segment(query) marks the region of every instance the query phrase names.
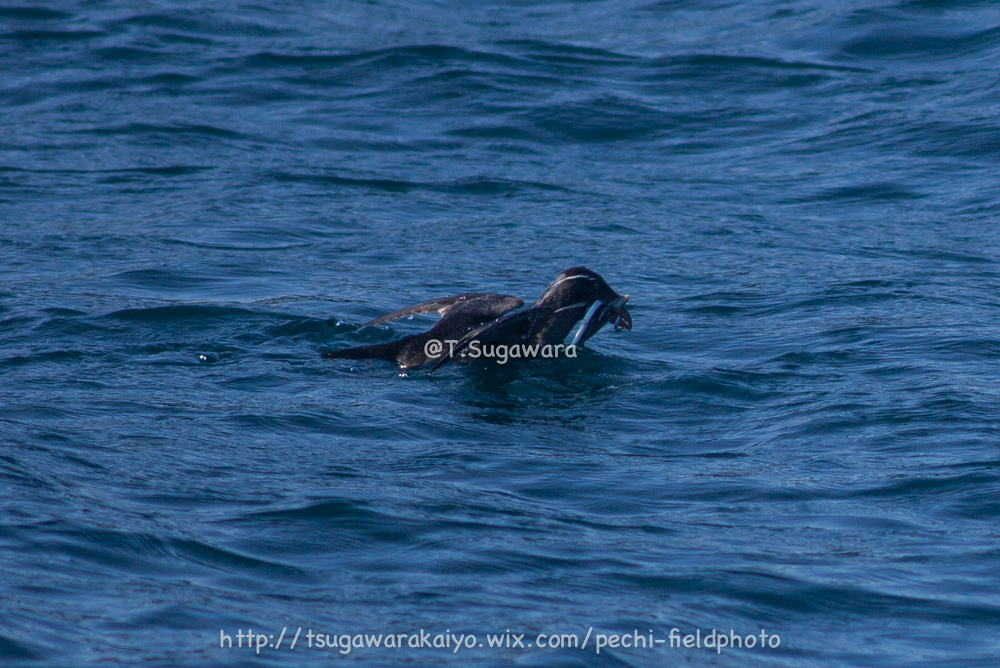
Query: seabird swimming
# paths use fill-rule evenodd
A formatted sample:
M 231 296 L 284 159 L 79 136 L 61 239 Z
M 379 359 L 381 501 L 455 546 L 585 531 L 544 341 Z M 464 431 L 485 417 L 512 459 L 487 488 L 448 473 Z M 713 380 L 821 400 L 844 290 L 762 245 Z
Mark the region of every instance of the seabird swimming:
M 581 345 L 610 321 L 617 329 L 632 329 L 632 318 L 625 305 L 630 295 L 618 295 L 599 274 L 583 267 L 573 267 L 560 273 L 531 307 L 523 308 L 523 300 L 509 295 L 486 293 L 471 293 L 432 300 L 413 305 L 367 322 L 362 327 L 375 326 L 402 318 L 437 311 L 442 319 L 429 331 L 392 342 L 333 351 L 323 351 L 323 357 L 346 359 L 381 359 L 394 362 L 404 369 L 415 368 L 432 361 L 436 363 L 432 371 L 463 352 L 476 340 L 482 345 L 541 346 L 561 344 L 578 322 L 582 321 L 573 338 L 572 345 Z M 432 340 L 446 343 L 442 356 L 429 356 L 425 346 Z

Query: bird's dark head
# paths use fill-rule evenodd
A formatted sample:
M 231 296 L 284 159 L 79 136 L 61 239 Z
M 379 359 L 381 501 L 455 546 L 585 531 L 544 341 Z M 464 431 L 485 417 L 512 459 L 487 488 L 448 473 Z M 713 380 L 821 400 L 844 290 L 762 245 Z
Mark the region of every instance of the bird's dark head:
M 553 308 L 557 314 L 572 316 L 572 323 L 583 320 L 573 340 L 574 345 L 582 343 L 595 334 L 608 322 L 612 322 L 616 329 L 632 329 L 632 318 L 625 306 L 630 296 L 617 294 L 608 284 L 601 275 L 584 267 L 573 267 L 560 273 L 534 305 Z

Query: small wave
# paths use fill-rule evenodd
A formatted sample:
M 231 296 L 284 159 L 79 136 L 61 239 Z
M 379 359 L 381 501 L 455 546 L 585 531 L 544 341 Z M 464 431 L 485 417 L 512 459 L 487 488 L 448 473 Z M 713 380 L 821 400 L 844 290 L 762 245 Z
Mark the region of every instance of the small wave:
M 349 531 L 351 542 L 375 541 L 381 543 L 401 544 L 413 541 L 415 528 L 412 523 L 396 515 L 392 515 L 367 508 L 366 504 L 351 500 L 330 499 L 288 508 L 268 510 L 245 515 L 240 521 L 250 521 L 271 526 L 283 526 L 289 523 L 305 523 L 316 524 L 326 528 L 339 527 Z
M 590 143 L 595 142 L 611 142 L 635 140 L 696 122 L 696 118 L 678 114 L 668 114 L 638 101 L 610 95 L 601 96 L 568 104 L 551 105 L 531 110 L 523 114 L 524 122 L 545 135 L 565 141 Z M 710 116 L 717 120 L 717 115 Z
M 17 20 L 32 21 L 59 20 L 72 18 L 71 14 L 65 12 L 39 7 L 22 7 L 0 7 L 0 18 Z
M 94 55 L 100 59 L 107 62 L 122 62 L 130 64 L 141 63 L 146 64 L 175 58 L 173 54 L 161 50 L 135 47 L 116 46 L 114 47 L 103 47 L 94 50 Z
M 413 45 L 374 50 L 339 53 L 280 53 L 269 51 L 262 52 L 233 61 L 235 65 L 241 69 L 299 68 L 306 69 L 327 68 L 362 62 L 380 66 L 388 69 L 421 64 L 431 64 L 438 65 L 457 62 L 469 62 L 507 64 L 520 64 L 519 60 L 508 55 L 484 51 L 470 50 L 454 46 L 429 44 L 431 45 Z
M 870 202 L 875 203 L 899 200 L 912 200 L 922 198 L 926 196 L 899 184 L 887 182 L 869 183 L 830 188 L 812 195 L 785 200 L 788 203 L 825 202 L 835 201 L 854 202 Z
M 692 66 L 702 69 L 709 68 L 715 68 L 740 71 L 749 69 L 776 70 L 847 72 L 854 73 L 868 73 L 873 70 L 860 67 L 808 61 L 799 61 L 751 56 L 720 54 L 688 54 L 655 59 L 649 62 L 649 67 L 658 67 L 664 65 L 676 65 L 680 64 Z
M 165 72 L 154 74 L 138 80 L 141 83 L 146 84 L 181 85 L 198 82 L 202 79 L 196 76 L 171 72 Z
M 114 136 L 122 135 L 126 136 L 153 135 L 163 134 L 168 136 L 189 135 L 204 136 L 217 138 L 236 139 L 248 139 L 247 135 L 235 131 L 213 126 L 200 124 L 182 124 L 172 125 L 137 123 L 130 123 L 122 125 L 99 127 L 77 131 L 81 133 Z
M 189 320 L 201 322 L 237 319 L 242 319 L 255 313 L 245 309 L 228 307 L 197 305 L 172 305 L 156 307 L 119 310 L 106 314 L 101 318 L 115 320 L 150 323 L 169 322 L 175 322 L 179 320 Z
M 227 20 L 219 18 L 219 14 L 207 12 L 203 13 L 180 12 L 174 13 L 159 13 L 139 14 L 115 21 L 110 24 L 118 28 L 133 26 L 150 29 L 163 29 L 173 31 L 224 37 L 234 36 L 245 37 L 275 37 L 287 34 L 285 30 L 251 21 L 237 20 Z
M 214 166 L 173 165 L 172 166 L 154 167 L 143 167 L 120 170 L 114 170 L 118 173 L 123 173 L 128 174 L 132 173 L 159 176 L 182 176 L 195 174 L 214 169 Z
M 661 95 L 666 88 L 684 90 L 693 86 L 717 92 L 720 88 L 754 92 L 815 87 L 837 78 L 843 78 L 848 75 L 866 74 L 871 71 L 863 68 L 808 61 L 794 61 L 759 57 L 722 54 L 681 54 L 647 60 L 637 65 L 633 77 L 647 90 Z
M 777 384 L 785 381 L 788 375 L 786 372 L 762 373 L 731 369 L 712 369 L 700 373 L 671 376 L 656 381 L 650 386 L 657 389 L 657 393 L 667 393 L 672 396 L 708 395 L 727 400 L 736 400 L 737 404 L 729 403 L 729 409 L 748 408 L 752 403 L 775 397 Z M 662 400 L 656 397 L 655 401 Z
M 530 140 L 534 139 L 534 135 L 523 128 L 512 125 L 478 125 L 446 131 L 448 135 L 476 139 L 501 140 Z
M 963 253 L 952 250 L 930 249 L 925 249 L 918 248 L 914 249 L 907 249 L 894 251 L 894 255 L 911 257 L 942 262 L 952 264 L 992 265 L 997 263 L 996 259 L 987 256 L 970 253 Z
M 0 34 L 0 39 L 5 39 L 13 41 L 30 42 L 46 41 L 63 42 L 67 42 L 89 40 L 106 36 L 105 32 L 84 30 L 76 31 L 34 30 L 20 30 Z
M 147 14 L 137 15 L 120 20 L 115 24 L 125 26 L 133 25 L 147 27 L 166 28 L 183 31 L 196 31 L 201 29 L 206 25 L 202 22 L 186 16 L 184 17 L 161 13 L 159 14 Z
M 565 43 L 558 43 L 536 40 L 510 40 L 497 43 L 502 46 L 515 48 L 520 54 L 525 55 L 531 59 L 549 63 L 576 63 L 592 65 L 601 63 L 616 64 L 632 63 L 641 59 L 637 56 L 627 55 L 598 48 L 581 46 Z
M 912 124 L 892 139 L 897 145 L 910 149 L 917 155 L 933 157 L 940 156 L 950 156 L 985 160 L 994 163 L 1000 159 L 1000 126 L 992 119 L 980 122 L 958 123 L 943 120 Z
M 131 285 L 153 290 L 177 289 L 182 290 L 206 288 L 225 280 L 217 276 L 205 274 L 197 274 L 186 271 L 151 268 L 126 271 L 115 274 L 114 278 Z
M 28 645 L 17 641 L 5 635 L 0 635 L 0 656 L 4 657 L 11 660 L 33 660 L 41 657 Z
M 201 540 L 182 538 L 168 539 L 166 543 L 173 555 L 191 563 L 210 567 L 233 573 L 244 573 L 248 572 L 273 578 L 285 579 L 289 578 L 297 580 L 304 576 L 304 571 L 296 566 L 255 556 L 230 548 L 211 544 Z
M 377 178 L 359 178 L 327 174 L 300 174 L 285 172 L 276 172 L 271 175 L 275 180 L 289 182 L 303 182 L 368 188 L 390 192 L 406 192 L 416 190 L 425 190 L 455 194 L 484 195 L 512 194 L 522 190 L 538 190 L 572 192 L 567 188 L 553 184 L 486 177 L 473 177 L 441 182 L 423 182 L 404 180 Z
M 994 48 L 1000 41 L 1000 26 L 976 32 L 947 35 L 921 33 L 907 30 L 902 26 L 895 26 L 874 31 L 865 36 L 849 42 L 843 47 L 843 53 L 860 58 L 924 57 L 929 56 L 948 58 L 963 58 L 971 54 Z

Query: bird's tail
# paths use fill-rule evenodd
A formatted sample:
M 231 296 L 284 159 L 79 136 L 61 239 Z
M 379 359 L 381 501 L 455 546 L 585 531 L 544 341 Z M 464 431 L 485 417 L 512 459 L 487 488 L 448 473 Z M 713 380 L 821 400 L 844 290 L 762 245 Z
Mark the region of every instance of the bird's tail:
M 383 344 L 377 344 L 333 351 L 322 351 L 322 357 L 330 359 L 380 359 L 394 362 L 396 358 L 407 339 Z

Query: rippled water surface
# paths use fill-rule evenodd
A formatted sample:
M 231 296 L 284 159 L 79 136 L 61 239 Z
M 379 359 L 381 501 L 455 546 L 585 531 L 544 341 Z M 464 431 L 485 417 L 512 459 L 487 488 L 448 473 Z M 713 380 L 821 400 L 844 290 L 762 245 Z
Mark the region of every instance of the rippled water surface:
M 998 164 L 1000 160 L 1000 9 L 987 2 L 421 2 L 179 3 L 53 3 L 0 7 L 0 657 L 27 665 L 329 665 L 342 651 L 305 646 L 305 631 L 328 633 L 523 633 L 531 648 L 350 648 L 361 665 L 575 665 L 994 666 L 1000 653 L 1000 537 Z M 403 373 L 389 364 L 320 359 L 320 350 L 386 341 L 431 325 L 429 316 L 361 330 L 362 322 L 414 302 L 460 292 L 499 291 L 533 300 L 562 268 L 585 264 L 632 298 L 633 332 L 602 331 L 577 358 L 490 369 L 459 367 Z M 672 628 L 687 633 L 778 634 L 776 648 L 595 647 L 598 633 L 667 636 Z M 220 648 L 220 631 L 278 634 L 289 629 L 281 647 Z M 589 634 L 587 648 L 538 649 L 537 633 Z

